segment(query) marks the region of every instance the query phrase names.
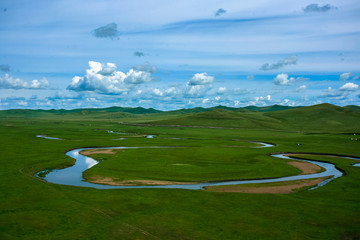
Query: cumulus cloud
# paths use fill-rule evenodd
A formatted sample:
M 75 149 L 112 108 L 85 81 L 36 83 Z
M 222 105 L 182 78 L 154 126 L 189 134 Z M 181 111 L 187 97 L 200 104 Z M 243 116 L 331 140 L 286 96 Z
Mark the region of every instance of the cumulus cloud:
M 333 6 L 329 4 L 328 4 L 321 6 L 318 4 L 312 4 L 308 5 L 304 8 L 303 9 L 304 12 L 326 12 L 328 11 L 337 9 L 337 7 Z
M 134 56 L 141 57 L 143 57 L 145 54 L 142 52 L 136 51 L 135 53 L 134 51 Z
M 226 9 L 220 8 L 215 12 L 215 16 L 220 16 L 226 13 L 228 11 L 224 10 Z
M 7 72 L 11 71 L 10 70 L 10 66 L 7 64 L 0 64 L 0 71 Z
M 149 82 L 153 80 L 153 77 L 152 77 L 150 72 L 134 70 L 135 69 L 130 69 L 126 76 L 124 80 L 125 83 L 130 84 L 140 84 Z
M 117 24 L 113 22 L 113 23 L 108 24 L 104 26 L 94 29 L 93 32 L 94 36 L 100 38 L 111 38 L 111 39 L 118 36 L 119 34 L 119 32 L 117 30 Z
M 201 103 L 206 104 L 210 102 L 210 99 L 208 98 L 206 98 L 201 101 L 203 102 Z
M 213 87 L 210 85 L 187 85 L 184 92 L 185 97 L 196 98 L 202 97 L 206 95 L 206 93 Z
M 227 89 L 225 88 L 227 87 L 219 87 L 217 91 L 218 94 L 225 94 Z
M 307 78 L 299 77 L 296 78 L 292 77 L 289 78 L 288 74 L 282 73 L 280 74 L 278 74 L 274 79 L 274 84 L 278 85 L 282 85 L 284 86 L 288 85 L 292 85 L 296 82 L 298 82 L 308 80 Z
M 135 68 L 130 69 L 126 74 L 120 71 L 115 70 L 118 69 L 114 63 L 108 63 L 104 64 L 97 62 L 93 61 L 89 61 L 89 66 L 90 68 L 86 70 L 86 75 L 82 77 L 77 76 L 73 77 L 72 81 L 67 89 L 79 92 L 82 91 L 91 91 L 104 94 L 118 94 L 127 92 L 131 88 L 136 84 L 140 84 L 152 81 L 153 79 L 151 72 L 155 69 L 153 68 L 147 69 L 148 71 L 133 69 Z
M 277 85 L 293 85 L 295 81 L 295 79 L 294 78 L 290 78 L 289 80 L 288 76 L 289 78 L 288 74 L 282 73 L 280 74 L 279 74 L 275 77 L 274 82 Z
M 48 81 L 44 78 L 41 80 L 32 80 L 30 83 L 28 82 L 23 81 L 22 79 L 16 78 L 11 77 L 9 74 L 5 74 L 5 76 L 4 77 L 0 77 L 0 89 L 44 89 L 48 87 L 49 85 Z
M 297 63 L 297 59 L 298 60 L 296 55 L 292 55 L 292 56 L 285 58 L 281 60 L 276 63 L 272 64 L 267 63 L 263 64 L 260 68 L 260 70 L 266 71 L 279 69 L 285 66 L 290 65 L 294 65 Z
M 358 85 L 350 82 L 348 83 L 347 83 L 340 87 L 339 90 L 344 91 L 356 91 L 359 87 Z
M 189 80 L 188 85 L 205 85 L 210 84 L 214 81 L 214 77 L 212 76 L 208 76 L 206 72 L 204 73 L 198 73 L 194 74 L 194 76 Z
M 153 94 L 156 96 L 162 97 L 164 94 L 162 91 L 156 88 L 154 89 L 153 90 Z
M 271 95 L 268 95 L 264 97 L 263 96 L 257 97 L 254 98 L 256 102 L 263 101 L 271 101 Z
M 193 98 L 202 97 L 212 88 L 212 84 L 214 80 L 214 76 L 208 76 L 207 73 L 197 73 L 193 75 L 193 76 L 187 83 L 184 92 L 184 96 L 187 97 Z
M 165 95 L 169 97 L 173 97 L 180 96 L 182 93 L 183 92 L 179 89 L 175 87 L 171 87 L 169 88 L 164 91 Z

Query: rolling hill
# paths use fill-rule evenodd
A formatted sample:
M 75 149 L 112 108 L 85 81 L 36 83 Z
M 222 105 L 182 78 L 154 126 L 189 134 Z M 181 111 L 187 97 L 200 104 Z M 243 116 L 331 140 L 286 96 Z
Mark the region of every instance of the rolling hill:
M 273 111 L 250 111 L 246 112 L 236 111 L 231 111 L 223 109 L 215 109 L 215 110 L 187 115 L 161 121 L 150 122 L 153 124 L 174 125 L 195 126 L 232 127 L 233 128 L 261 128 L 284 129 L 288 129 L 296 131 L 306 130 L 321 131 L 349 131 L 360 132 L 360 112 L 351 110 L 345 107 L 341 107 L 329 104 L 320 104 L 307 107 L 292 108 L 281 110 L 284 108 L 273 106 L 269 107 Z
M 4 110 L 0 111 L 0 117 L 14 120 L 24 118 L 41 118 L 63 120 L 97 120 L 102 119 L 114 121 L 119 120 L 126 122 L 131 122 L 160 125 L 200 126 L 213 127 L 240 128 L 271 129 L 300 131 L 307 130 L 315 131 L 360 132 L 360 107 L 352 105 L 343 107 L 327 104 L 320 104 L 306 107 L 291 107 L 275 105 L 264 107 L 257 107 L 251 106 L 243 108 L 232 108 L 224 106 L 218 106 L 210 108 L 203 108 L 199 107 L 190 109 L 181 109 L 173 111 L 161 111 L 151 108 L 148 109 L 140 107 L 134 108 L 112 107 L 106 108 L 91 108 L 67 110 L 62 109 L 58 110 L 36 110 L 22 109 Z

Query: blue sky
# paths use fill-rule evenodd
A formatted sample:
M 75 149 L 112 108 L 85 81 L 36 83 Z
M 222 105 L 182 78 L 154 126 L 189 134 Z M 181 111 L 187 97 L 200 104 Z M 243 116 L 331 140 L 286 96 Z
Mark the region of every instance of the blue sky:
M 343 1 L 274 1 L 264 0 L 242 1 L 196 1 L 132 0 L 127 1 L 67 0 L 39 1 L 21 0 L 1 0 L 0 8 L 0 109 L 21 108 L 48 109 L 115 106 L 134 107 L 139 106 L 167 110 L 200 106 L 207 107 L 222 105 L 237 107 L 252 105 L 261 106 L 279 104 L 292 106 L 317 104 L 326 102 L 339 105 L 360 105 L 360 27 L 359 2 L 355 0 Z

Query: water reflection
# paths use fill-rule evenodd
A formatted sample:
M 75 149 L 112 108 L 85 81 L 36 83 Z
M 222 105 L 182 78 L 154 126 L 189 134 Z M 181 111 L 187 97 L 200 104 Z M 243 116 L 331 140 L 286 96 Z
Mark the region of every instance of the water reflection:
M 62 139 L 54 137 L 49 137 L 45 135 L 36 135 L 36 137 L 47 139 L 56 140 L 62 140 Z
M 85 162 L 87 166 L 87 170 L 88 169 L 94 166 L 94 165 L 98 164 L 98 161 L 95 160 L 89 157 L 85 157 Z
M 272 147 L 276 146 L 273 144 L 261 142 L 252 142 L 255 143 L 259 144 L 262 146 L 253 147 L 256 148 L 263 148 Z

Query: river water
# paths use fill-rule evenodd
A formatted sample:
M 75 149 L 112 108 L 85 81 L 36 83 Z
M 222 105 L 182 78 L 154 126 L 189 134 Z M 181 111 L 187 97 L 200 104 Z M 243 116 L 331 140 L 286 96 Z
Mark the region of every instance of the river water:
M 146 186 L 115 186 L 86 182 L 83 178 L 82 173 L 88 169 L 99 163 L 99 162 L 92 158 L 87 156 L 81 155 L 80 152 L 84 150 L 97 149 L 128 149 L 151 148 L 168 148 L 164 147 L 152 146 L 154 147 L 112 147 L 90 148 L 82 148 L 71 150 L 65 154 L 74 159 L 77 160 L 73 166 L 63 169 L 56 169 L 48 173 L 43 179 L 51 183 L 75 186 L 84 187 L 90 187 L 100 189 L 119 189 L 142 188 L 161 188 L 184 189 L 198 190 L 210 186 L 233 185 L 255 183 L 265 183 L 298 180 L 331 176 L 332 177 L 318 184 L 315 188 L 324 185 L 334 179 L 342 176 L 344 174 L 334 167 L 334 165 L 330 163 L 306 160 L 295 159 L 289 156 L 285 156 L 284 154 L 274 154 L 273 157 L 284 159 L 290 159 L 312 163 L 318 165 L 326 170 L 320 173 L 300 175 L 286 177 L 266 179 L 241 180 L 229 181 L 207 182 L 204 183 L 190 184 L 162 185 Z M 256 142 L 263 145 L 259 147 L 272 147 L 272 144 Z M 360 159 L 347 157 L 347 158 L 352 159 L 360 160 Z M 332 155 L 324 155 L 328 157 Z M 37 176 L 41 173 L 40 171 Z

